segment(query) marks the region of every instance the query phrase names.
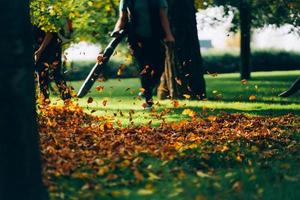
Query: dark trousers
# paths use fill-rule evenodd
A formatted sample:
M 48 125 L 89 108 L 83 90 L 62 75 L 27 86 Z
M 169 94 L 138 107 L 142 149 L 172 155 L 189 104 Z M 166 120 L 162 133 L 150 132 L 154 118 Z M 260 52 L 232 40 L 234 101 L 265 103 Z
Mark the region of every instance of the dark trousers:
M 148 104 L 153 104 L 152 98 L 153 94 L 153 89 L 158 85 L 159 81 L 164 69 L 165 51 L 164 43 L 160 40 L 155 38 L 143 38 L 138 36 L 129 39 L 129 44 L 133 54 L 138 64 L 141 80 L 141 84 L 144 91 L 144 95 Z
M 42 54 L 35 67 L 38 74 L 40 91 L 46 100 L 47 99 L 49 98 L 49 89 L 50 83 L 54 80 L 58 89 L 63 100 L 70 99 L 71 97 L 70 91 L 66 84 L 61 71 L 62 64 L 61 59 L 61 52 L 62 54 L 61 48 L 58 48 L 54 51 L 45 50 Z

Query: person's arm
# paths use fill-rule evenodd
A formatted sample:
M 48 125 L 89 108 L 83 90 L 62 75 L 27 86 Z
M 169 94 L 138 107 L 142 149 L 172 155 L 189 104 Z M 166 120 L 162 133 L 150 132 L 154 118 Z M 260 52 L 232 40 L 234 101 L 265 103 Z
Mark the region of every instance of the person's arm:
M 114 29 L 111 35 L 114 36 L 116 36 L 117 33 L 126 26 L 127 20 L 128 20 L 127 13 L 126 11 L 121 11 L 119 15 L 119 17 Z
M 53 37 L 53 34 L 51 32 L 47 32 L 45 35 L 45 36 L 42 43 L 37 51 L 35 51 L 35 61 L 37 62 L 40 58 L 41 55 L 45 49 L 49 44 Z
M 160 9 L 160 15 L 163 31 L 164 29 L 165 35 L 165 39 L 164 37 L 165 42 L 175 42 L 175 39 L 171 31 L 170 26 L 169 20 L 168 18 L 166 9 Z

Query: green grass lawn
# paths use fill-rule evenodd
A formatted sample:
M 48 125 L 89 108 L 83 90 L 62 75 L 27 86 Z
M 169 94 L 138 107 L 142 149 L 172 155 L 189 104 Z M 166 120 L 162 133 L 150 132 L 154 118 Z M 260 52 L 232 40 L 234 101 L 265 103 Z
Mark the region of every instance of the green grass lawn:
M 205 75 L 207 86 L 207 92 L 209 100 L 205 101 L 197 101 L 183 100 L 179 101 L 179 106 L 175 108 L 170 100 L 158 101 L 155 97 L 155 102 L 159 102 L 160 106 L 153 107 L 159 112 L 167 109 L 171 109 L 169 113 L 165 116 L 166 121 L 174 121 L 188 119 L 188 116 L 182 115 L 182 111 L 187 108 L 196 111 L 200 116 L 213 115 L 219 115 L 223 112 L 234 113 L 243 113 L 252 115 L 275 116 L 282 115 L 290 113 L 300 115 L 300 92 L 289 98 L 279 98 L 278 94 L 287 89 L 294 80 L 300 75 L 300 71 L 289 71 L 281 72 L 258 72 L 252 73 L 252 79 L 246 84 L 242 84 L 237 73 L 233 74 L 221 74 L 216 77 Z M 130 110 L 135 110 L 133 121 L 135 124 L 148 123 L 151 119 L 154 125 L 158 125 L 161 121 L 150 116 L 149 111 L 145 111 L 142 106 L 143 101 L 136 98 L 140 88 L 140 84 L 139 79 L 113 79 L 102 83 L 97 82 L 86 97 L 78 100 L 79 104 L 87 110 L 92 111 L 94 115 L 106 115 L 114 116 L 114 114 L 118 114 L 116 118 L 127 124 L 131 122 L 128 121 L 128 114 Z M 80 86 L 82 82 L 70 82 L 77 92 Z M 96 91 L 96 86 L 104 86 L 104 91 L 100 92 Z M 87 102 L 88 96 L 94 99 L 93 103 L 89 104 Z M 252 101 L 248 100 L 251 95 L 255 95 L 256 99 Z M 119 111 L 124 112 L 124 117 L 118 115 Z M 105 106 L 101 103 L 105 100 L 109 103 Z
M 142 160 L 136 168 L 128 167 L 120 167 L 125 160 L 121 156 L 112 167 L 103 175 L 96 174 L 83 167 L 79 166 L 70 176 L 56 176 L 51 178 L 55 186 L 54 188 L 49 188 L 51 199 L 86 199 L 91 200 L 96 199 L 163 200 L 168 199 L 185 200 L 226 199 L 264 199 L 293 200 L 300 199 L 300 126 L 299 121 L 282 128 L 285 132 L 275 137 L 259 137 L 252 139 L 243 138 L 230 140 L 204 140 L 198 147 L 178 152 L 172 160 L 164 160 L 152 155 L 140 153 L 135 157 Z M 300 92 L 290 98 L 279 98 L 278 94 L 287 89 L 294 80 L 300 76 L 300 71 L 288 71 L 286 72 L 257 72 L 252 74 L 253 79 L 246 84 L 242 84 L 238 74 L 221 74 L 216 77 L 206 76 L 208 101 L 197 101 L 179 100 L 179 106 L 175 108 L 171 100 L 159 101 L 159 105 L 155 105 L 156 113 L 169 109 L 168 113 L 164 116 L 166 122 L 187 120 L 191 118 L 182 114 L 183 110 L 190 109 L 196 112 L 201 119 L 210 116 L 221 116 L 225 113 L 241 113 L 252 116 L 274 117 L 289 114 L 300 116 Z M 140 85 L 138 79 L 120 79 L 96 84 L 87 97 L 77 100 L 87 113 L 99 116 L 112 116 L 126 125 L 133 123 L 137 125 L 147 124 L 150 120 L 154 126 L 158 126 L 162 120 L 154 117 L 152 112 L 144 110 L 142 106 L 143 101 L 136 98 Z M 229 149 L 222 152 L 215 151 L 216 145 L 224 145 Z M 133 173 L 137 168 L 144 178 L 137 181 L 138 175 Z M 82 82 L 71 82 L 77 92 Z M 96 86 L 104 86 L 104 92 L 96 92 Z M 257 98 L 252 101 L 248 100 L 252 94 Z M 89 97 L 93 98 L 93 103 L 87 103 Z M 107 99 L 107 106 L 102 105 Z M 267 125 L 274 129 L 272 123 Z M 238 155 L 242 156 L 242 160 L 238 159 Z M 74 136 L 67 136 L 72 140 Z M 132 121 L 128 118 L 132 115 Z M 103 158 L 105 162 L 111 163 Z M 56 104 L 55 100 L 51 103 Z

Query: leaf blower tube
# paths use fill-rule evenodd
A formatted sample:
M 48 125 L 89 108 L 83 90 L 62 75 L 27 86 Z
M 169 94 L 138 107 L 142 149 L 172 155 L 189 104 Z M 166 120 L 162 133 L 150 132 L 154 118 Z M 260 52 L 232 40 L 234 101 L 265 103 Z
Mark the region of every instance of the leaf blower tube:
M 108 62 L 109 61 L 111 56 L 113 55 L 114 51 L 118 45 L 123 39 L 127 34 L 127 32 L 123 29 L 118 32 L 105 49 L 103 55 L 103 60 L 102 58 L 101 62 L 97 62 L 94 66 L 85 80 L 79 91 L 77 95 L 77 97 L 81 98 L 85 96 L 90 90 L 93 85 L 98 78 L 104 68 L 104 67 Z

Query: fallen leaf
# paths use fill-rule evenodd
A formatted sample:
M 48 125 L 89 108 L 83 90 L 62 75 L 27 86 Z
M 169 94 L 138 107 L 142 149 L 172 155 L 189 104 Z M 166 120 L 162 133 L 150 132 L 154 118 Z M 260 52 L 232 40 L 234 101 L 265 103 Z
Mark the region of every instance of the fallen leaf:
M 186 94 L 182 95 L 187 99 L 190 99 L 191 97 L 191 95 Z
M 93 98 L 91 97 L 89 97 L 87 101 L 88 104 L 89 102 L 89 104 L 93 102 Z
M 98 92 L 103 92 L 104 88 L 104 86 L 97 86 L 96 89 Z
M 137 194 L 143 196 L 150 195 L 154 193 L 154 190 L 152 189 L 139 189 L 137 192 Z
M 242 82 L 241 83 L 244 85 L 245 85 L 249 82 L 245 79 L 244 79 L 240 81 Z
M 174 107 L 174 108 L 178 108 L 179 106 L 179 101 L 175 100 L 173 100 L 172 103 Z
M 107 106 L 108 100 L 103 100 L 102 104 L 104 107 Z
M 249 100 L 251 101 L 255 101 L 257 99 L 255 95 L 251 95 L 250 97 L 249 95 Z

